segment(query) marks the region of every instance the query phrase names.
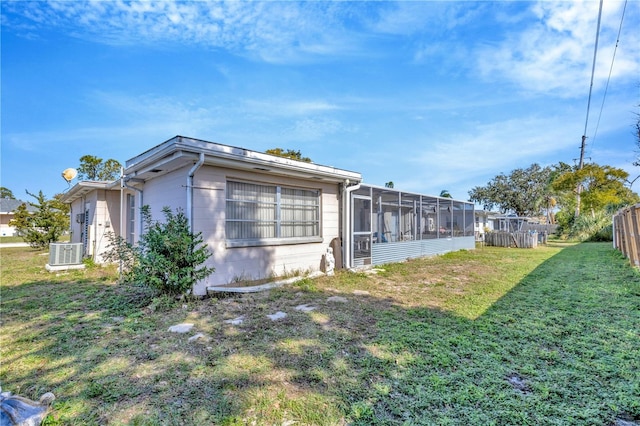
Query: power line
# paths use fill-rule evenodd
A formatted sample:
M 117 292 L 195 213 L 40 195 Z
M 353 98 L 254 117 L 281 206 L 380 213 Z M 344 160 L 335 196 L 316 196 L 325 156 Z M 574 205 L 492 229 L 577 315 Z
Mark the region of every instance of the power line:
M 596 138 L 602 114 L 609 85 L 611 77 L 616 54 L 620 39 L 620 36 L 626 10 L 627 0 L 625 0 L 618 32 L 615 46 L 611 62 L 611 64 L 607 81 L 600 110 L 590 149 L 591 154 Z
M 602 12 L 603 4 L 603 0 L 600 0 L 599 10 L 597 24 L 593 60 L 587 108 L 584 131 L 582 137 L 580 152 L 580 157 L 578 169 L 582 171 L 584 164 L 584 159 L 586 140 L 586 135 L 588 123 L 593 84 L 597 54 L 599 36 Z M 582 184 L 578 183 L 576 190 L 576 204 L 575 215 L 576 219 L 580 215 Z
M 579 169 L 582 169 L 584 164 L 584 156 L 586 136 L 588 123 L 593 84 L 597 54 L 598 44 L 603 4 L 603 0 L 600 0 L 599 11 L 597 23 L 593 60 L 589 93 L 588 97 L 587 110 L 585 122 L 585 126 L 582 138 L 581 150 L 580 155 Z M 579 202 L 578 207 L 579 209 Z

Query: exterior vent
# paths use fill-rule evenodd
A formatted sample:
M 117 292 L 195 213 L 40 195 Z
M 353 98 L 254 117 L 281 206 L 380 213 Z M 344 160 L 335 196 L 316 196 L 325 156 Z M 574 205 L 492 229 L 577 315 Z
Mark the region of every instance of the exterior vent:
M 77 265 L 82 264 L 83 243 L 50 243 L 50 253 L 49 264 L 50 266 L 73 265 Z

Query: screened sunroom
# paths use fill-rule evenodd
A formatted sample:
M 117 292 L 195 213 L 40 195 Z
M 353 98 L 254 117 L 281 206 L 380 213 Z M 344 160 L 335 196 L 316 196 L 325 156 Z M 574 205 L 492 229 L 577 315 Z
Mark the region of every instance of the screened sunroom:
M 475 248 L 474 227 L 474 205 L 468 202 L 433 196 L 406 192 L 390 188 L 359 184 L 345 189 L 344 224 L 345 228 L 344 251 L 344 263 L 347 268 L 369 265 L 376 265 L 418 257 L 440 254 L 452 251 Z

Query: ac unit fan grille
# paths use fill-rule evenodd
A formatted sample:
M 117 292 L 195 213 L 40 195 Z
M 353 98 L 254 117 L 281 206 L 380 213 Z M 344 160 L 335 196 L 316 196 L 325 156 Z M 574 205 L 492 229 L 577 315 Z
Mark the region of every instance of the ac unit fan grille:
M 49 265 L 53 266 L 66 265 L 75 265 L 82 264 L 82 259 L 83 243 L 52 243 L 50 246 L 50 254 Z

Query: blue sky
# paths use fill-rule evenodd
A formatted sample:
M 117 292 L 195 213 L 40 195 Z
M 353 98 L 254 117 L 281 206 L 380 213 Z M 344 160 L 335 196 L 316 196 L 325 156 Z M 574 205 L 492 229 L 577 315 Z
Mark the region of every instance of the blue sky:
M 248 2 L 2 1 L 2 54 L 1 186 L 11 189 L 18 198 L 28 199 L 24 191 L 42 191 L 49 197 L 68 189 L 61 170 L 79 165 L 79 158 L 86 154 L 123 162 L 178 134 L 261 151 L 276 147 L 298 149 L 316 163 L 361 172 L 366 183 L 381 185 L 392 180 L 398 189 L 436 195 L 446 188 L 456 199 L 467 199 L 470 188 L 485 184 L 498 174 L 535 163 L 546 165 L 577 160 L 585 124 L 599 1 L 544 2 L 429 2 Z M 636 177 L 640 168 L 631 166 L 637 151 L 632 131 L 640 99 L 640 1 L 628 1 L 613 67 L 612 60 L 625 2 L 608 0 L 604 4 L 587 137 L 586 160 L 623 168 Z

